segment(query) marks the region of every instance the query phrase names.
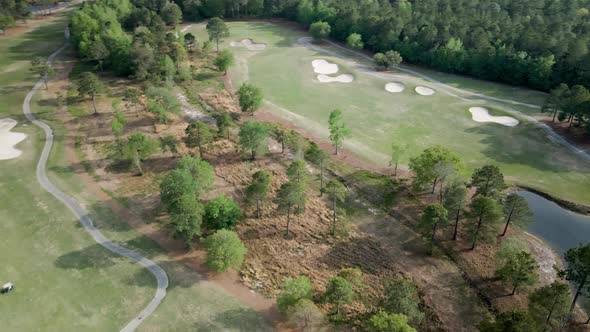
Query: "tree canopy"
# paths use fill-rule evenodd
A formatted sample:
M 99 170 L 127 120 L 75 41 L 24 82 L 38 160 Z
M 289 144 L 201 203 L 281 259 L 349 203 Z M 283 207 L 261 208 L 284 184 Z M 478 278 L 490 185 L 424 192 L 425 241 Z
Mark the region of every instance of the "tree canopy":
M 460 158 L 448 149 L 438 145 L 425 149 L 419 156 L 410 159 L 409 167 L 414 172 L 413 186 L 417 189 L 421 188 L 430 183 L 432 183 L 432 193 L 434 193 L 437 185 L 441 179 L 441 173 L 437 172 L 444 167 L 447 167 L 457 173 L 461 168 Z
M 345 124 L 341 110 L 335 110 L 330 113 L 329 118 L 329 127 L 330 135 L 329 137 L 335 148 L 336 155 L 340 154 L 339 153 L 339 148 L 343 142 L 346 137 L 350 136 L 351 132 L 349 128 Z
M 206 238 L 205 243 L 207 250 L 207 254 L 206 263 L 209 268 L 217 272 L 223 272 L 229 269 L 239 270 L 243 262 L 246 251 L 246 249 L 236 232 L 224 229 L 218 231 Z
M 262 90 L 254 85 L 249 83 L 243 83 L 238 91 L 240 107 L 242 112 L 252 115 L 262 106 L 263 98 Z

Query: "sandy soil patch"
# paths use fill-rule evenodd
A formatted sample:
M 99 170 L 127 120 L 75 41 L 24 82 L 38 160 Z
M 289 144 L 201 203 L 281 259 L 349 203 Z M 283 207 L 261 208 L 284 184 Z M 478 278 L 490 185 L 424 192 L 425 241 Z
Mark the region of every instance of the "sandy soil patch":
M 403 83 L 397 82 L 390 82 L 385 85 L 385 90 L 389 92 L 396 93 L 397 93 L 401 92 L 405 90 L 405 86 Z
M 312 60 L 312 64 L 315 73 L 323 75 L 328 75 L 337 73 L 339 70 L 339 68 L 337 64 L 331 63 L 323 59 Z
M 0 119 L 0 160 L 6 160 L 13 159 L 19 157 L 23 152 L 13 147 L 22 141 L 26 138 L 26 134 L 23 133 L 11 132 L 11 129 L 15 127 L 17 123 L 17 121 L 9 118 Z
M 471 112 L 473 120 L 477 122 L 491 122 L 501 124 L 507 126 L 513 127 L 519 124 L 518 120 L 512 117 L 506 116 L 493 116 L 489 114 L 489 110 L 483 107 L 473 107 L 468 110 Z
M 429 96 L 434 94 L 435 92 L 436 91 L 430 88 L 421 86 L 417 86 L 415 89 L 415 91 L 419 94 L 423 96 Z
M 322 83 L 330 83 L 334 82 L 343 83 L 349 83 L 353 82 L 354 78 L 354 76 L 349 74 L 344 74 L 334 77 L 329 76 L 325 75 L 322 74 L 317 76 L 318 80 Z
M 235 41 L 230 43 L 230 46 L 235 47 L 244 47 L 249 50 L 254 51 L 260 51 L 266 49 L 267 45 L 263 43 L 254 43 L 252 39 L 244 39 L 242 40 L 237 42 Z

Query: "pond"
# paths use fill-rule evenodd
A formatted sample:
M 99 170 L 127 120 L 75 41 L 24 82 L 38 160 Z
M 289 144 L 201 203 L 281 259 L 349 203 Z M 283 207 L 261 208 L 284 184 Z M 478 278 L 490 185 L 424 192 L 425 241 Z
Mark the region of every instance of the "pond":
M 529 226 L 527 231 L 543 240 L 562 256 L 565 251 L 582 243 L 586 244 L 590 242 L 590 216 L 574 213 L 543 197 L 531 192 L 525 191 L 519 191 L 518 194 L 526 199 L 533 213 L 533 221 Z

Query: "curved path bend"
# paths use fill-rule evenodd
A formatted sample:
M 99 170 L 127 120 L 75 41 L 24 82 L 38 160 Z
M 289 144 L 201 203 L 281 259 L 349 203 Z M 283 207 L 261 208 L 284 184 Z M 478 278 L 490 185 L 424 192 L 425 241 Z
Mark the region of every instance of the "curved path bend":
M 112 252 L 128 258 L 140 264 L 149 270 L 155 277 L 157 281 L 157 289 L 155 295 L 149 304 L 131 321 L 120 331 L 125 332 L 134 331 L 141 323 L 146 318 L 154 312 L 166 295 L 166 290 L 168 286 L 168 277 L 165 271 L 158 265 L 139 253 L 114 243 L 102 234 L 94 225 L 88 213 L 75 199 L 58 189 L 48 178 L 46 172 L 47 161 L 50 154 L 53 143 L 53 134 L 52 130 L 48 125 L 41 121 L 37 120 L 30 110 L 30 101 L 37 91 L 44 84 L 44 79 L 40 79 L 26 96 L 22 106 L 23 112 L 27 119 L 45 132 L 46 141 L 37 165 L 36 173 L 38 182 L 42 187 L 65 205 L 78 219 L 88 234 L 99 244 Z M 66 47 L 66 44 L 49 56 L 47 62 L 50 66 L 56 56 L 60 54 Z M 69 32 L 66 28 L 65 35 L 67 40 L 69 37 Z
M 551 127 L 535 118 L 511 107 L 505 104 L 518 105 L 538 110 L 543 107 L 538 105 L 490 96 L 454 87 L 434 78 L 407 68 L 396 66 L 395 68 L 408 74 L 421 78 L 437 85 L 447 95 L 469 102 L 474 102 L 474 100 L 455 94 L 452 91 L 473 97 L 484 99 L 493 102 L 493 106 L 499 108 L 512 115 L 523 118 L 534 124 L 538 127 L 543 130 L 549 139 L 554 142 L 562 145 L 586 161 L 590 161 L 590 151 L 585 151 L 556 132 Z M 312 37 L 302 37 L 298 39 L 298 43 L 308 48 L 340 58 L 348 59 L 340 53 L 329 50 L 311 43 Z M 371 62 L 375 60 L 364 53 L 352 50 L 330 40 L 323 40 L 337 49 L 344 51 Z M 361 71 L 370 75 L 386 79 L 393 77 L 393 74 L 382 73 L 376 72 L 369 67 L 353 61 L 354 65 Z M 497 104 L 499 102 L 504 104 Z

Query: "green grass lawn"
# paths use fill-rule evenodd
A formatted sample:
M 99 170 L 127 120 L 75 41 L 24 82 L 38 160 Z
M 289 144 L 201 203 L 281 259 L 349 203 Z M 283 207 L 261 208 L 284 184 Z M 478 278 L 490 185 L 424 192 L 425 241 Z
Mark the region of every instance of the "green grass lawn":
M 27 122 L 21 112 L 23 99 L 37 79 L 28 72 L 29 60 L 34 56 L 46 57 L 63 43 L 63 31 L 67 23 L 67 13 L 39 24 L 34 30 L 23 34 L 0 38 L 0 118 L 9 117 L 20 122 L 14 129 L 29 136 L 16 147 L 24 152 L 19 158 L 0 162 L 0 283 L 15 282 L 16 290 L 9 294 L 0 296 L 0 331 L 117 331 L 127 324 L 151 299 L 155 291 L 155 279 L 146 269 L 97 245 L 62 204 L 44 191 L 36 181 L 35 168 L 44 140 L 42 132 Z M 169 275 L 170 285 L 168 294 L 155 314 L 144 322 L 139 329 L 146 331 L 197 330 L 210 331 L 269 330 L 268 325 L 259 315 L 243 306 L 217 287 L 201 282 L 198 275 L 180 263 L 171 261 L 156 243 L 139 234 L 85 192 L 84 188 L 65 160 L 64 145 L 67 133 L 56 116 L 53 97 L 40 90 L 30 105 L 38 116 L 54 128 L 55 144 L 49 162 L 49 175 L 61 189 L 75 196 L 91 213 L 96 225 L 108 237 L 116 242 L 140 251 L 162 265 Z
M 484 106 L 492 109 L 492 114 L 505 115 L 493 107 L 498 103 L 484 100 L 464 100 L 439 91 L 433 96 L 420 96 L 413 90 L 417 85 L 438 89 L 436 85 L 417 77 L 400 72 L 386 76 L 362 69 L 345 52 L 324 44 L 322 48 L 346 55 L 338 57 L 296 44 L 298 38 L 306 35 L 302 32 L 273 24 L 236 22 L 229 24 L 231 36 L 224 41 L 223 47 L 228 47 L 230 41 L 252 38 L 256 42 L 269 44 L 266 50 L 255 52 L 240 48 L 231 48 L 236 55 L 236 62 L 231 71 L 235 86 L 247 80 L 261 87 L 266 95 L 265 107 L 279 115 L 323 138 L 328 138 L 327 123 L 329 112 L 337 107 L 343 111 L 345 120 L 352 129 L 352 135 L 344 146 L 366 160 L 384 166 L 388 164 L 390 143 L 410 144 L 410 152 L 403 162 L 418 154 L 425 148 L 435 144 L 446 146 L 459 154 L 466 165 L 464 175 L 469 175 L 474 168 L 490 163 L 500 166 L 511 183 L 529 186 L 577 203 L 590 204 L 590 175 L 590 164 L 577 157 L 567 149 L 550 141 L 541 130 L 526 121 L 515 127 L 508 127 L 497 124 L 474 122 L 468 110 L 474 106 Z M 504 85 L 424 70 L 424 73 L 462 89 L 525 102 L 540 103 L 543 97 L 540 93 Z M 310 61 L 322 58 L 340 65 L 340 73 L 352 73 L 356 78 L 352 84 L 318 83 Z M 403 82 L 407 88 L 401 93 L 389 93 L 384 90 L 385 84 L 391 81 Z M 206 38 L 205 25 L 195 25 L 190 29 L 201 41 Z M 535 110 L 518 107 L 517 109 L 531 113 Z

